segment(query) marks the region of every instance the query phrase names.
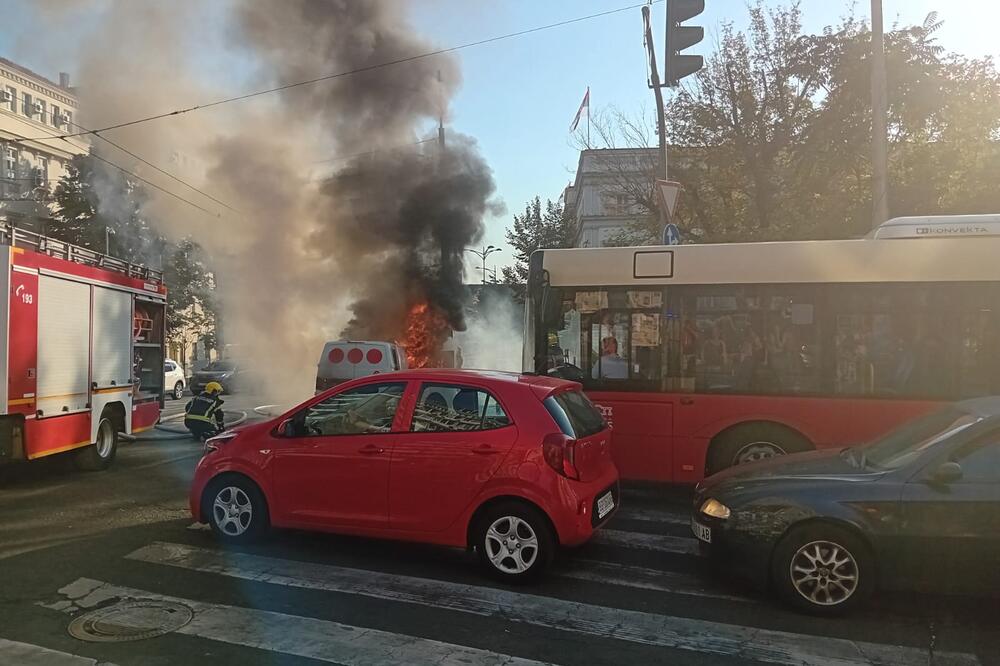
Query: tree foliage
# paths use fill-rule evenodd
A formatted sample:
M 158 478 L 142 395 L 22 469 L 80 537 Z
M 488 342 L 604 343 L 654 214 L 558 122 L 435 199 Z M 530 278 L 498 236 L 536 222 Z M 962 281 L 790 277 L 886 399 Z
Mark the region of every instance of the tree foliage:
M 540 198 L 536 197 L 525 205 L 525 213 L 513 216 L 513 226 L 506 230 L 507 241 L 514 250 L 515 265 L 511 267 L 503 267 L 502 283 L 521 286 L 526 283 L 528 275 L 528 264 L 531 253 L 539 249 L 572 247 L 575 234 L 575 227 L 572 220 L 566 214 L 561 200 L 554 202 L 548 199 L 543 208 Z
M 67 171 L 54 190 L 52 216 L 45 233 L 57 239 L 136 263 L 162 269 L 168 290 L 167 317 L 168 338 L 210 339 L 214 329 L 215 309 L 211 296 L 213 287 L 211 275 L 199 246 L 189 237 L 172 244 L 155 230 L 155 224 L 144 215 L 143 211 L 148 195 L 141 184 L 131 179 L 124 173 L 88 155 L 77 155 L 67 166 Z
M 674 222 L 710 241 L 762 240 L 853 237 L 866 233 L 871 227 L 871 34 L 866 23 L 851 15 L 815 34 L 803 33 L 799 3 L 768 8 L 760 0 L 749 6 L 749 28 L 739 32 L 731 24 L 722 26 L 716 51 L 706 59 L 706 65 L 672 96 L 666 107 L 671 179 L 680 181 L 684 188 Z M 940 23 L 932 12 L 921 25 L 895 26 L 885 34 L 889 140 L 889 207 L 891 215 L 983 213 L 1000 211 L 1000 191 L 995 186 L 995 174 L 1000 172 L 1000 76 L 990 58 L 973 59 L 947 52 L 934 39 Z M 640 215 L 623 240 L 631 242 L 651 241 L 659 236 L 659 216 Z M 635 132 L 614 131 L 620 142 L 638 145 Z

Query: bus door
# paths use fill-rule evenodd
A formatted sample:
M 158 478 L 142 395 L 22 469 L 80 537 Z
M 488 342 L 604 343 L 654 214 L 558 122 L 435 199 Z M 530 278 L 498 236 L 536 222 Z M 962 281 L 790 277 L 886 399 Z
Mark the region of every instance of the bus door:
M 673 345 L 667 344 L 674 322 L 664 304 L 662 290 L 621 290 L 575 293 L 569 319 L 579 317 L 580 367 L 588 394 L 600 408 L 613 427 L 612 448 L 616 464 L 624 478 L 661 481 L 673 479 L 673 426 L 676 394 L 666 392 L 664 385 Z

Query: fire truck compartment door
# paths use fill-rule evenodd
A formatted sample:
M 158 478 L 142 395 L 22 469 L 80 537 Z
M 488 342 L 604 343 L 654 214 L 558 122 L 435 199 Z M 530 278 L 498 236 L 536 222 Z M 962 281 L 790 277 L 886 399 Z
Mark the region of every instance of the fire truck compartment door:
M 89 402 L 90 320 L 90 286 L 59 278 L 41 275 L 38 281 L 38 346 L 36 404 L 43 417 L 57 416 L 63 413 L 85 410 Z
M 131 384 L 132 369 L 131 348 L 132 322 L 132 297 L 129 293 L 96 286 L 93 289 L 93 339 L 92 380 L 98 389 L 127 386 Z

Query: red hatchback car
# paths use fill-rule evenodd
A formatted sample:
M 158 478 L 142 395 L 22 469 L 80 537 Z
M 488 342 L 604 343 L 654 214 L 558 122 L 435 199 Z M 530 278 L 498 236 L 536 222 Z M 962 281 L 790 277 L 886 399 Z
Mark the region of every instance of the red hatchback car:
M 235 542 L 253 539 L 271 526 L 326 531 L 473 548 L 488 571 L 511 583 L 536 577 L 551 560 L 557 547 L 583 544 L 612 514 L 619 504 L 618 473 L 611 457 L 611 432 L 600 414 L 575 383 L 549 377 L 469 370 L 412 370 L 376 375 L 344 383 L 313 398 L 279 418 L 211 438 L 196 472 L 189 500 L 194 519 L 209 523 L 219 537 Z

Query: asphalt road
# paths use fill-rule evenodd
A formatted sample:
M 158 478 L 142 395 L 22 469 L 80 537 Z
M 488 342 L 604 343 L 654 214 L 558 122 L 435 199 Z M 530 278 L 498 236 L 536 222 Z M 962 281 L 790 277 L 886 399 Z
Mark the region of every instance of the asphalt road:
M 327 535 L 281 532 L 250 548 L 227 549 L 191 521 L 186 504 L 187 488 L 201 448 L 190 440 L 123 444 L 113 469 L 98 473 L 78 473 L 67 460 L 55 459 L 7 470 L 0 492 L 0 664 L 142 664 L 424 664 L 501 665 L 558 664 L 795 664 L 854 665 L 1000 664 L 996 601 L 900 595 L 878 595 L 871 607 L 848 619 L 824 620 L 797 615 L 709 570 L 697 556 L 687 523 L 685 488 L 627 488 L 619 513 L 596 541 L 559 559 L 545 581 L 532 587 L 504 588 L 482 577 L 471 557 L 462 551 Z M 85 642 L 67 633 L 72 620 L 97 607 L 105 610 L 105 620 L 88 625 L 103 631 L 156 618 L 178 627 L 162 635 L 123 642 Z M 252 398 L 233 396 L 226 406 L 236 410 L 252 407 Z

